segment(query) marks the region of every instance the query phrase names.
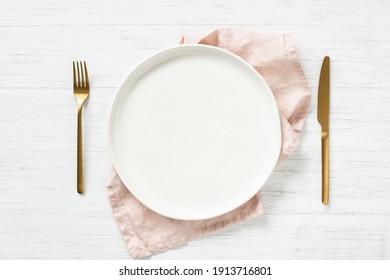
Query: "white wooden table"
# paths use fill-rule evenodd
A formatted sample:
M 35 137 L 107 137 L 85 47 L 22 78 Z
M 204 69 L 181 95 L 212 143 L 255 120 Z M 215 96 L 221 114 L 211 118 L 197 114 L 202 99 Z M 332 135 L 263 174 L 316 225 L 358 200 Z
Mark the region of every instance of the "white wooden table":
M 385 0 L 321 1 L 287 0 L 283 1 L 233 0 L 178 1 L 88 0 L 34 1 L 0 0 L 0 259 L 110 259 L 129 258 L 111 211 L 105 187 L 110 168 L 106 137 L 106 120 L 110 104 L 122 80 L 132 67 L 156 51 L 177 43 L 182 34 L 208 32 L 217 27 L 238 27 L 261 32 L 292 33 L 313 94 L 312 102 L 299 149 L 277 168 L 263 189 L 265 215 L 153 257 L 157 259 L 390 259 L 390 2 Z M 316 119 L 317 85 L 323 55 L 329 55 L 332 60 L 331 132 L 331 186 L 330 207 L 321 205 L 320 131 Z M 76 194 L 76 106 L 72 90 L 71 61 L 80 59 L 88 61 L 92 89 L 84 111 L 85 174 L 86 194 L 81 197 Z

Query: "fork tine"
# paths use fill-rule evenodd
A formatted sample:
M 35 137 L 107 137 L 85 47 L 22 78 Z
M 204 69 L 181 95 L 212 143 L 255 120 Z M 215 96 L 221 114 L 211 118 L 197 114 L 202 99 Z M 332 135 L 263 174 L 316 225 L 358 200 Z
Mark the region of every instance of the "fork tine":
M 73 60 L 73 81 L 74 87 L 77 87 L 76 72 L 75 62 Z
M 84 74 L 85 76 L 83 68 L 83 65 L 80 61 L 80 65 L 81 71 L 80 70 L 81 78 L 81 87 L 85 87 L 84 80 Z
M 84 62 L 85 76 L 86 87 L 90 88 L 89 87 L 89 80 L 87 68 L 85 60 Z
M 79 62 L 75 63 L 77 64 L 77 73 L 78 81 L 77 86 L 80 87 L 81 86 L 80 83 L 80 79 L 81 81 L 80 76 Z

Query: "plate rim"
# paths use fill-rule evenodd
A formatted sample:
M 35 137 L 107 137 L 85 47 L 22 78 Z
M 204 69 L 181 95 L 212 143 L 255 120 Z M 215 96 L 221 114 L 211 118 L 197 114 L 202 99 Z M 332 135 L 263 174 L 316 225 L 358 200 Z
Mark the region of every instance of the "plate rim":
M 190 50 L 196 48 L 210 49 L 224 53 L 237 60 L 244 65 L 260 79 L 266 88 L 267 94 L 270 95 L 273 105 L 278 113 L 276 115 L 279 134 L 279 138 L 274 140 L 278 141 L 279 153 L 269 165 L 272 166 L 272 170 L 274 170 L 279 158 L 282 145 L 282 141 L 281 123 L 279 109 L 274 95 L 268 84 L 258 71 L 245 60 L 236 54 L 225 49 L 205 44 L 183 44 L 169 47 L 153 53 L 139 63 L 138 63 L 130 70 L 122 81 L 119 88 L 118 88 L 109 108 L 106 127 L 107 135 L 108 149 L 112 164 L 118 175 L 120 178 L 120 172 L 118 168 L 117 161 L 113 155 L 113 137 L 111 131 L 112 131 L 113 119 L 115 115 L 114 110 L 117 103 L 127 86 L 133 75 L 136 75 L 137 70 L 157 57 L 173 51 L 177 49 L 186 49 Z M 144 201 L 137 196 L 134 191 L 121 180 L 123 184 L 141 204 L 160 215 L 170 218 L 179 220 L 190 221 L 209 219 L 225 214 L 241 206 L 250 200 L 255 195 L 259 192 L 271 175 L 272 171 L 263 178 L 263 180 L 255 192 L 239 203 L 232 205 L 232 203 L 218 211 L 208 212 L 208 215 L 193 215 L 190 217 L 187 215 L 180 215 L 179 211 L 174 215 L 165 213 Z

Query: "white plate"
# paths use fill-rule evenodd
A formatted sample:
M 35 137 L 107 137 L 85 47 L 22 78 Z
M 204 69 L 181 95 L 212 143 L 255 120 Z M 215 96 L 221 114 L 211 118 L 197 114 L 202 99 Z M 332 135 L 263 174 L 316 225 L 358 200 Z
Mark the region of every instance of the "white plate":
M 136 198 L 146 206 L 159 214 L 176 219 L 193 220 L 210 218 L 223 214 L 240 206 L 258 192 L 273 170 L 279 156 L 281 145 L 281 132 L 279 114 L 273 94 L 264 80 L 249 64 L 234 54 L 219 48 L 202 45 L 184 45 L 171 48 L 158 53 L 141 64 L 130 73 L 121 86 L 112 106 L 109 122 L 109 147 L 114 166 L 123 182 Z

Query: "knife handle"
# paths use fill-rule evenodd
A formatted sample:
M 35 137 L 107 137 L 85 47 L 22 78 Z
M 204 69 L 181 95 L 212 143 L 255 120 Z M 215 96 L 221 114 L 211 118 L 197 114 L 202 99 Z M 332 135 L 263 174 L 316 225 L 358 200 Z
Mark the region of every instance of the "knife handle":
M 321 136 L 322 146 L 322 203 L 326 205 L 329 203 L 329 136 L 328 132 L 322 132 Z

